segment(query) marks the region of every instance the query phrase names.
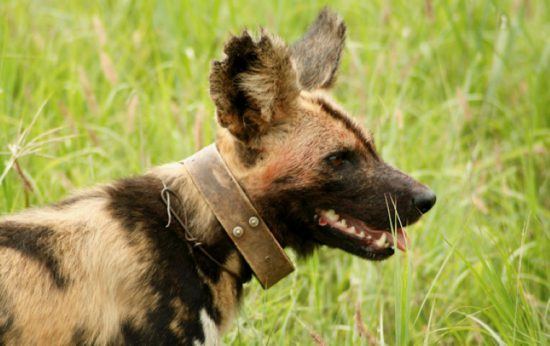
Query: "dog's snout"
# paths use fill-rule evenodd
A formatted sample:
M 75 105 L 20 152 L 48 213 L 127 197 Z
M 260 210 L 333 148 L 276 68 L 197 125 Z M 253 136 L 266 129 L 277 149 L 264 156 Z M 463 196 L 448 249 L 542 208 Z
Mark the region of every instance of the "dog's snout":
M 431 189 L 427 188 L 416 193 L 413 198 L 413 203 L 416 208 L 423 214 L 427 213 L 434 205 L 436 201 L 436 195 Z

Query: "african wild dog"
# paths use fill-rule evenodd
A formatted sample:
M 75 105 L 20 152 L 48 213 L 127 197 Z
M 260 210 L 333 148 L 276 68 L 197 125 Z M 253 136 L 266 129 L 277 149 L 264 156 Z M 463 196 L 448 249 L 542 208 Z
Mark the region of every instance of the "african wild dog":
M 57 204 L 4 217 L 0 223 L 0 341 L 9 344 L 110 344 L 114 343 L 189 344 L 217 344 L 220 334 L 227 330 L 238 307 L 243 284 L 251 280 L 251 271 L 193 185 L 182 165 L 175 163 L 159 167 L 142 176 L 120 181 L 79 194 Z M 282 246 L 294 249 L 299 255 L 307 255 L 320 244 L 335 247 L 367 259 L 382 260 L 394 254 L 391 224 L 398 214 L 401 224 L 412 224 L 435 204 L 435 195 L 428 188 L 383 162 L 377 153 L 372 139 L 320 90 L 329 88 L 333 83 L 344 43 L 345 25 L 336 14 L 324 9 L 303 38 L 290 47 L 264 31 L 256 41 L 246 32 L 229 40 L 225 47 L 225 59 L 213 63 L 210 79 L 211 94 L 217 109 L 217 120 L 221 126 L 216 143 L 228 166 Z M 167 213 L 159 195 L 164 183 L 169 185 L 181 197 L 176 210 L 186 217 L 187 227 L 204 245 L 204 249 L 240 277 L 235 277 L 198 251 L 191 256 L 184 241 L 177 237 L 178 225 L 174 222 L 166 229 Z M 400 249 L 406 246 L 405 232 L 397 227 L 395 242 Z

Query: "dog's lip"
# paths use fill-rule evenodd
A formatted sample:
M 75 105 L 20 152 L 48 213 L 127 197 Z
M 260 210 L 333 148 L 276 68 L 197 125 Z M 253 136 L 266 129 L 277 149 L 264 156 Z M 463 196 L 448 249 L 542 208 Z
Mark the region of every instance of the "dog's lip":
M 391 230 L 377 230 L 367 226 L 364 222 L 347 215 L 337 213 L 332 209 L 318 209 L 315 216 L 317 223 L 322 227 L 328 226 L 349 238 L 361 243 L 362 246 L 367 247 L 375 251 L 383 251 L 396 245 L 399 250 L 405 252 L 407 248 L 408 238 L 406 231 L 402 228 L 396 228 L 393 234 Z

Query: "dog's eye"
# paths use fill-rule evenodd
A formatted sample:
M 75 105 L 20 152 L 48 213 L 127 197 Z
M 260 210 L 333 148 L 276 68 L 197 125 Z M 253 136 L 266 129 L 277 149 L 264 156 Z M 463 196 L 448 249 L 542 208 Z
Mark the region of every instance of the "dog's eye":
M 333 153 L 326 157 L 325 161 L 327 162 L 329 166 L 335 169 L 338 169 L 344 167 L 345 165 L 350 163 L 353 155 L 353 152 L 346 150 L 342 150 L 344 151 L 340 151 Z

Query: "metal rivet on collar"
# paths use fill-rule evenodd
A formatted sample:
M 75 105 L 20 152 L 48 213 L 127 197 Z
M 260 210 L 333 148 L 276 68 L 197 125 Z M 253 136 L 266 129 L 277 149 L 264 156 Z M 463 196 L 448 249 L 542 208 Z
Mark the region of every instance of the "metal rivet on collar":
M 257 217 L 253 216 L 251 217 L 250 217 L 248 222 L 251 227 L 255 227 L 259 225 L 259 219 Z
M 210 208 L 223 229 L 228 235 L 263 287 L 267 289 L 294 270 L 294 266 L 279 243 L 231 172 L 222 156 L 213 143 L 192 156 L 184 160 L 184 167 L 195 185 L 202 198 Z M 252 217 L 258 218 L 258 224 L 253 226 L 256 222 Z M 264 259 L 268 255 L 268 260 Z
M 237 226 L 233 228 L 232 233 L 235 237 L 241 237 L 244 233 L 244 229 L 242 227 L 238 226 Z

